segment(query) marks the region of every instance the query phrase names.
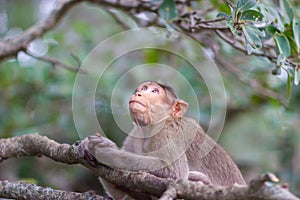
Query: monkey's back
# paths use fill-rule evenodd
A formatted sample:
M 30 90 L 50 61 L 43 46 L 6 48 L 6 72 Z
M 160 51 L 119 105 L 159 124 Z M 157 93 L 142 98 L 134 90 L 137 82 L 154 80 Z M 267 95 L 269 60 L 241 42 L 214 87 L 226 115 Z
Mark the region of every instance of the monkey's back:
M 187 117 L 182 118 L 182 122 L 194 127 L 197 132 L 195 137 L 190 147 L 187 152 L 187 156 L 189 164 L 190 170 L 200 171 L 201 172 L 208 176 L 213 184 L 227 186 L 231 185 L 235 183 L 244 185 L 246 184 L 241 173 L 239 169 L 228 153 L 224 149 L 205 133 L 201 126 L 194 120 Z

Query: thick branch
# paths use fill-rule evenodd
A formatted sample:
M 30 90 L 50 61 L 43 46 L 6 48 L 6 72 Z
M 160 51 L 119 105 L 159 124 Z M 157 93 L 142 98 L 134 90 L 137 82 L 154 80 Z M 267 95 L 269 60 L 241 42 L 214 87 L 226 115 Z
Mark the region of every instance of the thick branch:
M 293 195 L 285 188 L 275 183 L 277 181 L 268 174 L 252 181 L 249 186 L 241 186 L 235 185 L 228 187 L 209 185 L 204 185 L 200 182 L 182 181 L 176 181 L 172 179 L 162 179 L 144 172 L 134 173 L 117 170 L 101 165 L 94 167 L 90 166 L 83 158 L 80 154 L 77 145 L 60 144 L 43 136 L 36 134 L 31 134 L 5 139 L 0 139 L 0 157 L 2 160 L 14 157 L 44 155 L 57 161 L 69 164 L 81 164 L 89 168 L 96 174 L 113 183 L 129 190 L 145 192 L 153 195 L 159 197 L 163 195 L 163 198 L 175 196 L 175 192 L 177 198 L 192 199 L 208 199 L 212 200 L 217 199 L 246 199 L 244 200 L 251 199 L 267 199 L 282 200 L 284 199 L 295 200 L 299 199 Z
M 16 182 L 0 181 L 0 197 L 5 198 L 13 198 L 21 200 L 40 199 L 58 199 L 62 200 L 79 199 L 85 199 L 106 200 L 111 200 L 111 198 L 107 197 L 103 197 L 98 195 L 91 191 L 83 193 L 72 192 L 66 191 L 54 190 L 48 187 L 41 187 L 34 184 L 31 184 L 23 182 Z
M 43 155 L 48 157 L 56 161 L 65 163 L 70 164 L 79 164 L 80 156 L 76 148 L 70 145 L 66 144 L 60 144 L 50 139 L 45 136 L 42 136 L 36 133 L 36 134 L 23 135 L 18 137 L 14 137 L 6 139 L 0 139 L 0 161 L 10 158 L 28 156 L 38 156 Z

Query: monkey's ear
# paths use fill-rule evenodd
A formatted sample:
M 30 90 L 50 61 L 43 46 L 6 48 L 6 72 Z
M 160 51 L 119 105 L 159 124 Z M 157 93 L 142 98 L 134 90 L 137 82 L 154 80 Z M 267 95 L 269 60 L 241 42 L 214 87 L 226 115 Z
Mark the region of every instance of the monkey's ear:
M 175 118 L 179 118 L 183 117 L 184 114 L 188 107 L 188 103 L 182 100 L 176 100 L 172 106 L 172 116 Z

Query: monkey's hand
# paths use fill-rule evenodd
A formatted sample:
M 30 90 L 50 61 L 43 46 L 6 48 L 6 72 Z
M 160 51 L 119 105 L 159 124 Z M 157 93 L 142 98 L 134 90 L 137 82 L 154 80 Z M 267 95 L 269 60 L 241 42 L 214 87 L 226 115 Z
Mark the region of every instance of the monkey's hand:
M 93 148 L 94 146 L 98 146 L 100 148 L 118 148 L 116 144 L 112 141 L 107 138 L 104 137 L 100 135 L 90 135 L 92 136 L 88 136 L 89 144 L 88 143 L 89 147 L 89 148 Z
M 88 161 L 91 166 L 96 167 L 99 163 L 99 162 L 95 153 L 95 148 L 99 148 L 105 150 L 103 149 L 109 148 L 113 148 L 117 149 L 117 148 L 116 144 L 107 138 L 97 135 L 91 135 L 93 136 L 89 136 L 83 140 L 81 142 L 79 145 L 79 150 L 80 154 L 84 157 L 84 159 Z

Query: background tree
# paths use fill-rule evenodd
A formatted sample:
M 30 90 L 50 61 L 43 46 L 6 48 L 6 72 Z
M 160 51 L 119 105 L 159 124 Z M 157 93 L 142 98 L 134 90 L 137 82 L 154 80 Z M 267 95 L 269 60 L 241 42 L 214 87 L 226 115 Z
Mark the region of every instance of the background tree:
M 222 74 L 228 98 L 227 115 L 224 130 L 219 142 L 235 159 L 242 168 L 243 173 L 248 181 L 258 174 L 267 171 L 275 172 L 283 182 L 289 182 L 292 191 L 298 195 L 300 182 L 299 109 L 298 103 L 300 92 L 298 85 L 298 71 L 300 44 L 299 2 L 286 0 L 257 2 L 253 0 L 240 0 L 235 2 L 226 0 L 202 1 L 174 0 L 154 1 L 103 1 L 91 0 L 31 1 L 23 2 L 1 0 L 0 5 L 0 103 L 0 138 L 7 138 L 36 132 L 54 139 L 59 142 L 74 143 L 78 138 L 72 116 L 71 96 L 76 72 L 85 74 L 84 70 L 78 68 L 83 60 L 96 45 L 110 36 L 126 29 L 155 26 L 164 27 L 171 33 L 175 30 L 188 35 L 198 41 L 215 61 Z M 99 83 L 95 108 L 99 114 L 99 120 L 107 136 L 120 144 L 125 136 L 115 124 L 109 102 L 113 88 L 124 72 L 118 66 L 132 66 L 136 63 L 172 63 L 190 82 L 195 90 L 197 96 L 201 96 L 201 106 L 200 123 L 207 127 L 211 116 L 209 93 L 203 80 L 194 73 L 189 64 L 165 52 L 149 49 L 130 54 L 130 59 L 121 57 L 116 62 L 117 67 L 107 71 Z M 62 165 L 46 159 L 19 158 L 6 160 L 0 164 L 0 180 L 18 181 L 23 180 L 41 185 L 53 186 L 60 189 L 75 191 L 97 190 L 101 187 L 94 175 L 81 167 Z M 186 96 L 184 90 L 180 96 Z

